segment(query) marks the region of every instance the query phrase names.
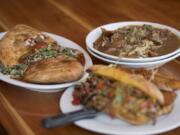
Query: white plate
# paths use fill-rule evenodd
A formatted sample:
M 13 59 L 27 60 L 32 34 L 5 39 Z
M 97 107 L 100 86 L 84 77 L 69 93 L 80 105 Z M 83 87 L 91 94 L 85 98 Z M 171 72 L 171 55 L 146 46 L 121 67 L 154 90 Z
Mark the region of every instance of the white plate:
M 99 51 L 93 47 L 93 44 L 96 40 L 101 34 L 102 33 L 101 28 L 104 28 L 108 30 L 114 30 L 118 28 L 120 28 L 129 25 L 141 25 L 145 24 L 152 25 L 154 27 L 164 29 L 168 29 L 180 38 L 180 32 L 177 30 L 171 27 L 164 25 L 156 23 L 147 22 L 135 21 L 131 21 L 129 22 L 122 22 L 107 24 L 99 27 L 93 30 L 87 35 L 86 40 L 86 46 L 90 48 L 93 52 L 95 52 L 100 55 L 109 59 L 116 60 L 118 60 L 126 62 L 146 62 L 158 60 L 163 59 L 169 57 L 178 53 L 180 53 L 180 48 L 172 52 L 165 55 L 160 56 L 156 57 L 146 58 L 122 58 L 115 56 L 104 53 L 100 51 Z
M 74 82 L 59 84 L 55 84 L 47 85 L 37 84 L 29 83 L 13 79 L 12 80 L 9 76 L 2 74 L 0 71 L 0 80 L 1 80 L 10 84 L 14 84 L 13 85 L 26 88 L 30 90 L 42 92 L 54 92 L 59 91 L 76 84 L 83 79 L 87 77 L 88 74 L 86 72 L 84 75 L 80 80 Z M 62 46 L 76 49 L 80 51 L 84 54 L 85 60 L 85 70 L 93 64 L 91 59 L 87 52 L 77 44 L 65 38 L 54 34 L 48 33 L 44 33 L 50 36 L 55 40 Z M 2 38 L 4 34 L 5 33 L 0 33 L 0 38 Z
M 75 124 L 76 125 L 85 129 L 96 132 L 105 134 L 122 135 L 139 135 L 156 134 L 168 131 L 176 128 L 180 126 L 180 105 L 179 107 L 180 99 L 180 90 L 178 93 L 178 96 L 175 102 L 173 110 L 170 114 L 162 116 L 158 118 L 156 124 L 154 125 L 150 122 L 144 125 L 138 126 L 131 125 L 121 120 L 117 119 L 112 119 L 108 116 L 102 113 L 99 113 L 95 118 L 91 119 L 87 119 L 76 121 Z M 73 98 L 72 97 L 72 93 L 74 89 L 74 87 L 70 87 L 64 92 L 60 100 L 60 108 L 63 113 L 66 113 L 78 110 L 82 108 L 82 106 L 75 106 L 71 104 Z
M 127 62 L 118 60 L 114 60 L 106 58 L 97 54 L 91 50 L 91 49 L 87 47 L 88 52 L 89 52 L 94 56 L 99 59 L 108 63 L 116 64 L 121 65 L 125 67 L 134 68 L 142 68 L 151 69 L 159 67 L 172 60 L 178 57 L 179 55 L 180 57 L 180 53 L 178 53 L 174 55 L 167 58 L 155 61 L 149 62 Z

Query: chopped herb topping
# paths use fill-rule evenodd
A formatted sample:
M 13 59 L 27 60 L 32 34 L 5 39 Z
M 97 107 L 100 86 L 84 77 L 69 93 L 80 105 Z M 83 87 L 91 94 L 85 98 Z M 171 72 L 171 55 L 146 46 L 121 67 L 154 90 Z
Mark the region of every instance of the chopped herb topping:
M 67 55 L 71 57 L 76 57 L 77 51 L 70 48 L 64 48 L 59 52 L 66 55 Z
M 40 49 L 35 49 L 35 52 L 29 55 L 24 59 L 24 63 L 27 64 L 31 64 L 29 63 L 35 62 L 40 60 L 49 58 L 58 56 L 58 55 L 62 54 L 72 57 L 76 57 L 77 53 L 77 51 L 70 48 L 64 48 L 58 49 L 54 49 L 52 45 L 50 44 L 48 45 L 46 45 L 48 46 Z
M 25 69 L 26 71 L 27 65 L 25 64 L 20 64 L 16 65 L 12 67 L 8 68 L 4 68 L 2 71 L 3 74 L 8 75 L 9 75 L 13 78 L 21 78 L 23 76 Z

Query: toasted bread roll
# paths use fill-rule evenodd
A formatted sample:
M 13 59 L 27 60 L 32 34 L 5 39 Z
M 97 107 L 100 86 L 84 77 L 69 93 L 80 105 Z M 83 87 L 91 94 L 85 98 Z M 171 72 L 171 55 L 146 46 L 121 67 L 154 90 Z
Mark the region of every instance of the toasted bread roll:
M 162 91 L 164 98 L 165 102 L 164 102 L 163 106 L 167 106 L 173 104 L 173 103 L 177 96 L 178 95 L 174 92 Z
M 83 70 L 83 66 L 75 59 L 64 55 L 60 56 L 59 56 L 46 59 L 39 61 L 30 65 L 24 74 L 23 80 L 28 82 L 37 83 L 62 83 L 69 82 L 77 80 L 81 78 L 84 72 Z
M 145 115 L 137 116 L 136 116 L 131 113 L 127 113 L 129 112 L 125 111 L 125 109 L 118 107 L 118 108 L 117 110 L 117 106 L 110 106 L 112 107 L 108 108 L 109 109 L 105 111 L 108 113 L 114 113 L 114 115 L 115 117 L 123 120 L 126 121 L 131 124 L 136 125 L 141 125 L 146 123 L 151 120 L 150 119 L 150 118 Z
M 120 68 L 123 70 L 127 71 L 129 73 L 143 76 L 145 79 L 149 80 L 157 86 L 160 90 L 171 91 L 177 90 L 180 89 L 180 79 L 179 79 L 173 75 L 168 73 L 162 68 L 155 69 L 153 70 L 138 69 L 134 69 L 130 68 L 128 69 L 122 68 L 124 69 Z
M 136 116 L 131 114 L 131 113 L 124 112 L 123 110 L 119 110 L 119 113 L 116 114 L 119 114 L 115 116 L 118 118 L 124 120 L 131 124 L 136 125 L 141 125 L 146 123 L 150 121 L 151 119 L 145 115 Z M 173 105 L 171 104 L 172 105 L 164 106 L 157 112 L 157 116 L 155 117 L 160 116 L 170 113 L 172 111 Z

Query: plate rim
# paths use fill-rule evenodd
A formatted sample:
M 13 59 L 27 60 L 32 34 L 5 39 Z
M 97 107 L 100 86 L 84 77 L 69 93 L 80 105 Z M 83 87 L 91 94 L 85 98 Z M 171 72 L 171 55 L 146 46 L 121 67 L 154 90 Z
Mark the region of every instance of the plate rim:
M 139 63 L 135 62 L 129 62 L 121 61 L 117 61 L 110 59 L 104 57 L 99 55 L 94 52 L 89 48 L 87 47 L 88 52 L 90 53 L 95 57 L 104 61 L 112 63 L 125 65 L 134 66 L 132 65 L 140 66 L 147 65 L 156 64 L 160 64 L 162 61 L 162 63 L 166 63 L 180 56 L 180 53 L 175 54 L 172 56 L 165 59 L 164 59 L 157 61 L 143 62 L 140 63 L 139 61 Z M 160 62 L 160 63 L 157 62 L 161 61 Z

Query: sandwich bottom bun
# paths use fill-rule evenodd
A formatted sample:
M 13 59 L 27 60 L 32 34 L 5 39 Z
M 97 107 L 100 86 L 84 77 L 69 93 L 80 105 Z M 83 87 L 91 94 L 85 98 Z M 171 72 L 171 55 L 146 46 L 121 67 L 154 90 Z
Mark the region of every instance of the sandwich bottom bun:
M 151 118 L 146 116 L 147 115 L 142 115 L 138 116 L 131 114 L 133 113 L 126 112 L 123 108 L 119 108 L 115 106 L 113 106 L 111 107 L 106 109 L 106 112 L 109 114 L 113 114 L 114 117 L 121 119 L 128 122 L 129 123 L 133 125 L 141 125 L 151 121 L 152 120 Z M 173 107 L 172 103 L 171 105 L 169 105 L 161 107 L 161 108 L 156 114 L 156 119 L 159 115 L 160 116 L 167 114 L 171 112 L 173 108 Z

